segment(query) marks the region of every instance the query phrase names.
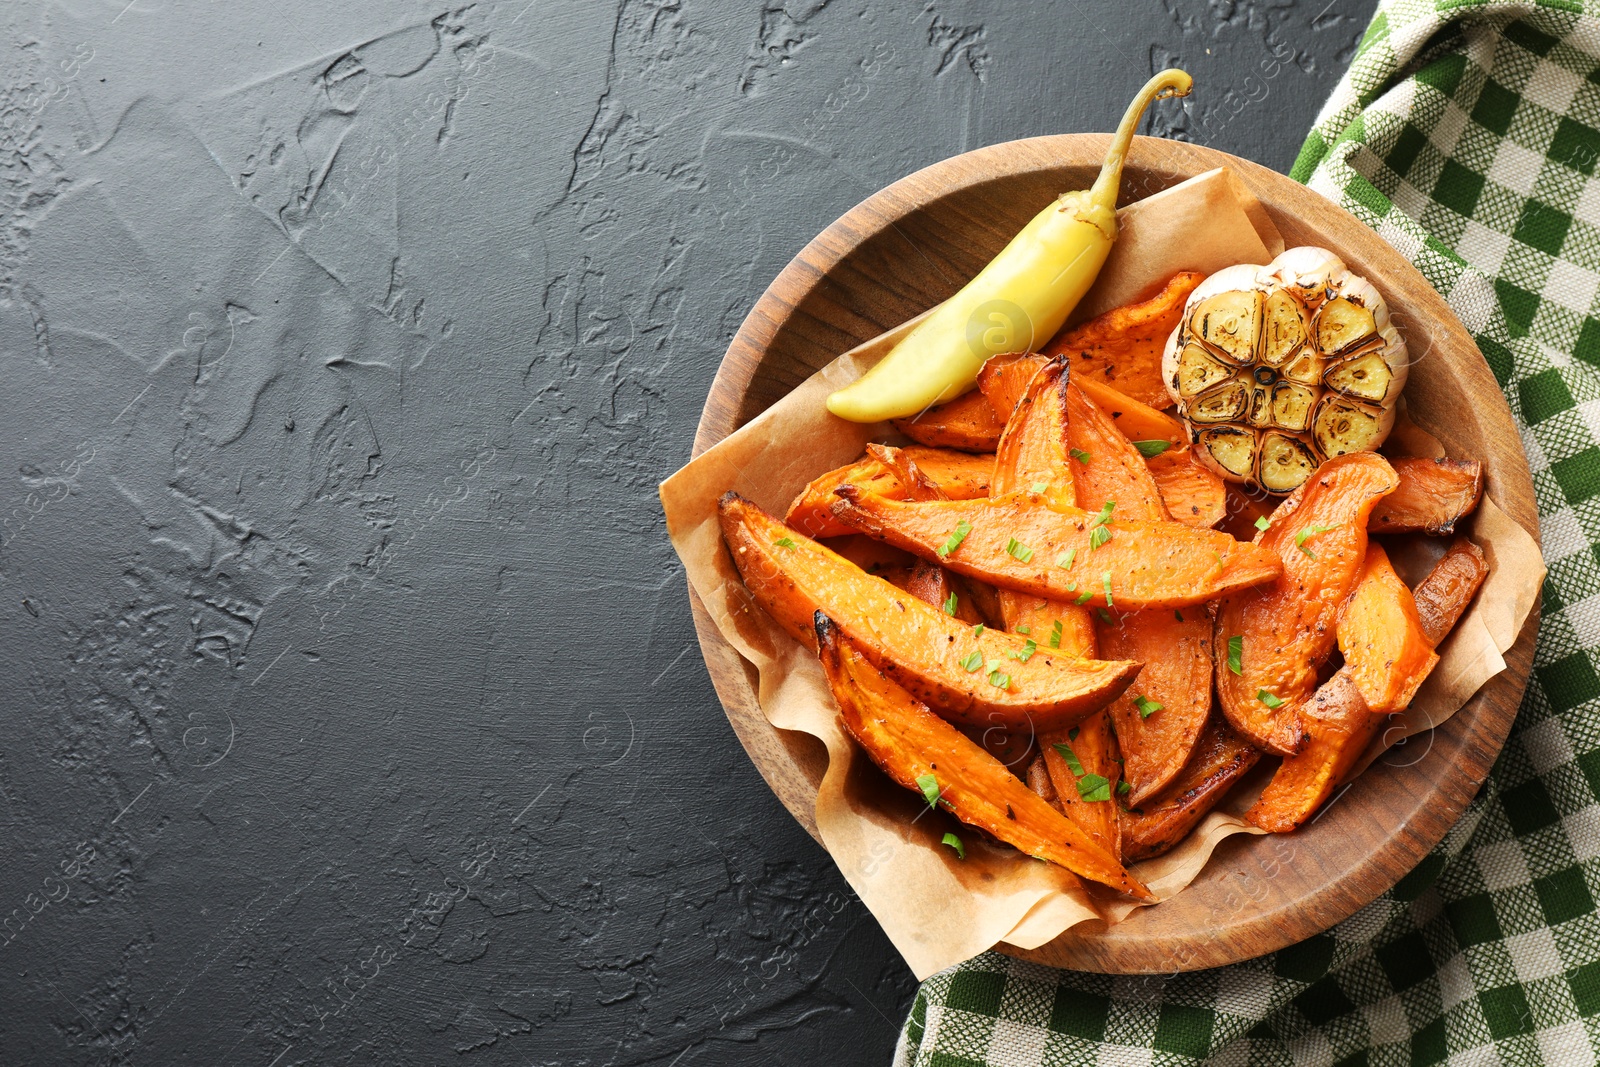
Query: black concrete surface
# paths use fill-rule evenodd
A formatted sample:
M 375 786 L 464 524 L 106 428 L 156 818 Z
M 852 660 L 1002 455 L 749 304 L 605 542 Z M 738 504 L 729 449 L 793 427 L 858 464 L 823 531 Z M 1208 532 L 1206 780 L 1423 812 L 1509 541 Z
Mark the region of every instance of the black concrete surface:
M 464 5 L 301 0 L 21 0 L 0 5 L 0 649 L 0 1065 L 886 1064 L 915 983 L 823 854 L 773 800 L 728 729 L 695 649 L 681 571 L 664 537 L 654 485 L 685 459 L 704 394 L 730 335 L 765 284 L 813 234 L 878 187 L 951 153 L 1024 135 L 1109 128 L 1152 68 L 1182 63 L 1199 85 L 1188 110 L 1161 109 L 1153 128 L 1286 168 L 1370 15 L 1371 0 L 1305 4 L 1178 0 L 959 3 L 954 0 L 515 0 Z

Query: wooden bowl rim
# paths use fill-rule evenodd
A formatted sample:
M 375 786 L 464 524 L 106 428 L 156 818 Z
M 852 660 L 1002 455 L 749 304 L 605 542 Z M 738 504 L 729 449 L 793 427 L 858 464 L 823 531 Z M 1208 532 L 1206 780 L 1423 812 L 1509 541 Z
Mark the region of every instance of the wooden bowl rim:
M 1477 793 L 1508 735 L 1529 676 L 1540 611 L 1536 605 L 1515 645 L 1504 654 L 1508 665 L 1435 732 L 1455 753 L 1412 820 L 1393 827 L 1384 843 L 1337 880 L 1305 896 L 1280 900 L 1243 918 L 1236 916 L 1226 941 L 1212 932 L 1135 938 L 1141 920 L 1160 908 L 1141 909 L 1113 928 L 1087 923 L 1032 951 L 997 945 L 1003 952 L 1055 966 L 1109 973 L 1171 973 L 1225 965 L 1263 955 L 1324 932 L 1389 889 L 1437 845 Z M 735 405 L 716 404 L 717 397 L 745 398 L 769 347 L 802 303 L 856 247 L 908 215 L 980 184 L 1099 161 L 1109 140 L 1108 134 L 1062 134 L 998 143 L 942 160 L 886 186 L 857 204 L 819 234 L 788 263 L 752 307 L 722 359 L 697 426 L 692 455 L 698 456 L 738 428 Z M 1138 136 L 1126 163 L 1129 178 L 1149 171 L 1174 182 L 1222 165 L 1232 168 L 1274 214 L 1291 210 L 1328 232 L 1354 223 L 1369 255 L 1386 261 L 1384 278 L 1411 272 L 1425 291 L 1410 310 L 1467 339 L 1465 365 L 1456 368 L 1476 395 L 1493 398 L 1477 413 L 1506 439 L 1519 442 L 1514 454 L 1495 456 L 1497 466 L 1510 465 L 1491 484 L 1497 503 L 1538 541 L 1540 533 L 1532 483 L 1520 437 L 1501 388 L 1466 330 L 1445 301 L 1401 254 L 1363 223 L 1318 193 L 1258 164 L 1203 146 Z M 815 786 L 827 757 L 817 739 L 780 730 L 768 723 L 755 698 L 754 669 L 724 641 L 691 587 L 690 601 L 701 651 L 726 715 L 757 769 L 796 820 L 821 844 L 814 816 Z M 1238 835 L 1221 843 L 1195 885 L 1229 856 L 1258 838 Z

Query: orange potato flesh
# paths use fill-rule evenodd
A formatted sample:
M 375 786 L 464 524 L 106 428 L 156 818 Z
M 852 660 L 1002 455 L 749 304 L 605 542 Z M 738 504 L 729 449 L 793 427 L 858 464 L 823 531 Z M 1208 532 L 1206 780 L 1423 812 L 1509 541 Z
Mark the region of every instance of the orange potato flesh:
M 1102 711 L 1087 718 L 1077 727 L 1042 738 L 1040 747 L 1046 770 L 1056 791 L 1059 809 L 1094 841 L 1112 855 L 1121 856 L 1118 810 L 1115 792 L 1120 776 L 1117 741 L 1108 712 Z M 1082 776 L 1075 772 L 1062 749 L 1072 752 L 1082 770 Z M 1105 789 L 1105 799 L 1090 799 L 1084 795 L 1099 796 L 1097 787 Z M 1106 779 L 1103 788 L 1091 775 Z
M 970 626 L 984 622 L 982 616 L 969 596 L 962 596 L 956 585 L 955 577 L 941 567 L 920 559 L 910 573 L 902 588 L 918 599 L 941 610 L 954 599 L 953 618 Z
M 1159 490 L 1164 505 L 1173 520 L 1198 528 L 1214 527 L 1226 514 L 1226 483 L 1216 474 L 1201 464 L 1189 446 L 1170 449 L 1146 460 L 1147 466 Z
M 1110 712 L 1123 753 L 1130 789 L 1129 802 L 1135 804 L 1161 790 L 1185 765 L 1211 710 L 1211 621 L 1199 606 L 1186 615 L 1173 610 L 1130 611 L 1096 628 L 1100 647 L 1120 649 L 1117 656 L 1146 664 L 1138 682 L 1113 703 Z M 1104 411 L 1074 385 L 1068 389 L 1068 437 L 1079 497 L 1085 508 L 1097 508 L 1115 500 L 1115 514 L 1132 520 L 1165 521 L 1169 514 L 1143 458 Z M 1139 709 L 1161 706 L 1148 717 Z
M 1376 715 L 1403 711 L 1439 659 L 1419 619 L 1412 593 L 1395 572 L 1383 548 L 1372 542 L 1368 547 L 1361 580 L 1341 614 L 1336 627 L 1338 645 L 1349 671 L 1369 710 Z
M 1302 752 L 1284 760 L 1257 801 L 1244 818 L 1269 832 L 1289 832 L 1306 823 L 1331 795 L 1387 719 L 1370 711 L 1349 668 L 1341 668 L 1330 680 L 1322 685 L 1302 710 L 1308 739 Z
M 1317 670 L 1334 649 L 1336 616 L 1360 578 L 1367 547 L 1367 518 L 1373 506 L 1397 484 L 1393 469 L 1377 453 L 1357 452 L 1331 459 L 1272 512 L 1268 529 L 1256 532 L 1256 544 L 1281 560 L 1281 576 L 1274 582 L 1228 596 L 1216 608 L 1214 635 L 1216 691 L 1230 724 L 1256 746 L 1279 755 L 1294 755 L 1306 741 L 1300 713 L 1316 689 Z M 1228 665 L 1228 641 L 1234 637 L 1242 638 L 1239 674 Z M 1279 703 L 1275 707 L 1258 695 L 1265 693 Z
M 1017 407 L 1025 395 L 1034 375 L 1047 361 L 1045 357 L 1032 353 L 1014 353 L 994 356 L 984 363 L 977 376 L 977 385 L 997 419 L 1009 427 L 1015 416 Z
M 1097 518 L 1079 509 L 1051 509 L 1043 496 L 1019 494 L 987 501 L 897 502 L 841 486 L 835 515 L 871 536 L 957 571 L 1005 588 L 1053 600 L 1086 596 L 1085 604 L 1130 610 L 1183 608 L 1275 579 L 1284 568 L 1274 552 L 1215 531 L 1199 530 L 1174 523 L 1107 522 L 1111 537 L 1097 548 L 1091 548 L 1091 523 Z M 938 553 L 962 521 L 971 529 L 959 546 L 942 558 Z M 1018 554 L 1031 553 L 1026 561 L 1007 550 L 1010 544 Z M 1070 551 L 1073 555 L 1070 567 L 1060 565 Z M 1112 603 L 1107 603 L 1107 581 Z
M 909 595 L 778 522 L 733 492 L 719 502 L 719 518 L 730 553 L 756 603 L 799 641 L 814 642 L 813 615 L 823 609 L 879 668 L 950 720 L 967 725 L 1046 730 L 1071 726 L 1116 698 L 1138 673 L 1139 664 L 1063 658 L 1042 647 L 1029 654 L 1022 639 L 987 628 L 982 632 Z
M 1089 376 L 1075 375 L 1072 382 L 1091 400 L 1109 415 L 1120 432 L 1131 441 L 1164 440 L 1175 447 L 1188 443 L 1188 436 L 1181 422 L 1170 414 L 1141 402 L 1119 391 L 1111 385 Z
M 994 466 L 994 457 L 947 449 L 931 448 L 920 446 L 908 446 L 898 450 L 950 499 L 975 499 L 989 496 Z
M 1189 760 L 1165 790 L 1155 797 L 1120 811 L 1121 833 L 1124 862 L 1134 862 L 1161 854 L 1179 843 L 1191 830 L 1259 760 L 1261 753 L 1233 731 L 1219 714 L 1210 717 Z
M 916 462 L 901 448 L 874 442 L 866 445 L 867 456 L 877 461 L 890 471 L 903 488 L 898 498 L 919 500 L 950 499 L 949 495 L 924 474 Z
M 1369 520 L 1369 532 L 1382 534 L 1389 533 L 1417 532 L 1440 536 L 1453 534 L 1456 522 L 1477 508 L 1482 489 L 1482 466 L 1477 462 L 1411 457 L 1390 460 L 1400 481 L 1397 488 L 1374 509 Z
M 1457 536 L 1428 575 L 1417 587 L 1413 595 L 1420 623 L 1431 644 L 1437 645 L 1449 634 L 1472 600 L 1490 570 L 1482 549 L 1463 536 Z
M 1181 272 L 1173 276 L 1158 294 L 1142 302 L 1117 308 L 1056 335 L 1042 350 L 1047 355 L 1068 355 L 1075 378 L 1095 378 L 1116 387 L 1121 392 L 1153 407 L 1164 408 L 1172 404 L 1164 383 L 1161 368 L 1165 343 L 1181 317 L 1186 300 L 1205 275 L 1193 272 Z
M 834 490 L 841 484 L 854 484 L 869 492 L 897 496 L 902 492 L 902 483 L 895 473 L 873 458 L 867 457 L 819 476 L 811 481 L 797 496 L 786 512 L 785 523 L 812 538 L 838 537 L 857 533 L 854 529 L 834 518 L 831 509 L 835 499 Z
M 1257 520 L 1269 517 L 1274 509 L 1281 502 L 1279 497 L 1268 497 L 1258 492 L 1248 492 L 1241 486 L 1225 482 L 1224 505 L 1224 517 L 1215 526 L 1242 541 L 1253 541 L 1258 533 Z
M 814 625 L 819 656 L 837 702 L 845 730 L 895 783 L 922 793 L 917 778 L 932 774 L 939 786 L 939 803 L 964 823 L 979 828 L 1030 856 L 1053 862 L 1082 877 L 1144 900 L 1153 895 L 1106 850 L 1035 794 L 996 759 L 928 709 L 874 665 L 828 618 L 820 614 Z
M 930 409 L 916 416 L 893 420 L 893 425 L 906 436 L 922 445 L 959 449 L 972 452 L 993 452 L 998 441 L 1003 424 L 995 416 L 988 403 L 980 392 L 973 390 L 949 402 Z

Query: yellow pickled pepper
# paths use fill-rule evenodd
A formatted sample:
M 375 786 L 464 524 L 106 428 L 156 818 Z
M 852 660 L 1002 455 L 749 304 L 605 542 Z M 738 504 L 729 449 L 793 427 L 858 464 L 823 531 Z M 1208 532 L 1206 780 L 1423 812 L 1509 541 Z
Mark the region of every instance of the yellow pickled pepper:
M 997 354 L 1033 350 L 1055 335 L 1096 278 L 1118 234 L 1115 208 L 1123 165 L 1134 131 L 1148 105 L 1157 98 L 1189 95 L 1193 78 L 1179 69 L 1167 69 L 1150 78 L 1130 104 L 1112 140 L 1093 188 L 1065 193 L 1036 215 L 976 277 L 910 332 L 884 358 L 857 381 L 830 395 L 826 405 L 832 413 L 853 422 L 866 423 L 913 415 L 970 390 L 984 361 Z

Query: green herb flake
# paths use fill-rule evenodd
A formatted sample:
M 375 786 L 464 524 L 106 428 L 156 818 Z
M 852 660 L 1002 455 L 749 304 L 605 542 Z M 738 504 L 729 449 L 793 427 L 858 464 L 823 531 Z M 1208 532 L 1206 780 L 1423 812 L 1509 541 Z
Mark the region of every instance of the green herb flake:
M 973 635 L 974 639 L 980 638 L 983 634 L 985 630 L 984 624 L 980 623 L 973 626 Z
M 1051 633 L 1048 640 L 1050 647 L 1058 649 L 1061 647 L 1061 643 L 1063 636 L 1063 625 L 1062 621 L 1058 619 L 1053 624 Z
M 975 650 L 966 657 L 958 662 L 968 673 L 973 673 L 979 670 L 985 664 L 980 650 Z
M 950 847 L 955 850 L 958 856 L 961 860 L 965 860 L 965 851 L 963 843 L 958 836 L 953 833 L 948 832 L 943 835 L 942 844 Z
M 1054 748 L 1067 764 L 1072 773 L 1076 776 L 1084 776 L 1085 770 L 1080 760 L 1068 745 L 1059 742 L 1052 744 Z
M 1331 527 L 1319 525 L 1314 525 L 1300 531 L 1295 538 L 1296 547 L 1300 549 L 1306 556 L 1314 560 L 1317 558 L 1313 552 L 1305 547 L 1306 540 L 1315 535 L 1328 531 Z
M 1007 553 L 1020 562 L 1026 563 L 1031 561 L 1033 554 L 1033 550 L 1013 537 L 1008 540 L 1006 548 Z
M 1111 583 L 1111 570 L 1104 571 L 1102 576 L 1106 602 L 1106 607 L 1113 607 L 1114 605 Z
M 1071 567 L 1075 559 L 1076 552 L 1076 548 L 1073 548 L 1057 559 L 1057 566 L 1063 569 L 1067 569 Z
M 958 596 L 953 590 L 944 602 L 942 606 L 945 613 L 949 616 L 955 616 L 958 609 Z
M 1074 604 L 1080 606 L 1086 604 L 1093 596 L 1092 592 L 1085 592 L 1074 600 Z
M 1129 782 L 1125 780 L 1120 780 L 1116 787 L 1116 792 L 1118 796 L 1127 796 L 1131 791 L 1131 786 Z
M 1035 494 L 1044 494 L 1050 486 L 1047 482 L 1034 482 L 1030 487 L 1031 492 Z
M 1256 695 L 1257 699 L 1270 709 L 1275 709 L 1283 705 L 1285 701 L 1264 689 L 1260 689 Z
M 1116 506 L 1116 500 L 1107 500 L 1100 511 L 1091 522 L 1089 528 L 1092 529 L 1099 527 L 1110 521 L 1111 516 Z
M 1079 778 L 1077 786 L 1081 799 L 1087 802 L 1096 802 L 1109 801 L 1111 797 L 1111 789 L 1109 779 L 1097 774 L 1086 774 Z
M 1143 696 L 1134 696 L 1133 701 L 1139 712 L 1142 719 L 1147 719 L 1157 711 L 1162 709 L 1164 705 L 1158 702 L 1152 701 Z
M 1026 625 L 1019 625 L 1015 627 L 1014 632 L 1018 634 L 1025 635 L 1031 634 L 1031 627 Z
M 1111 531 L 1107 528 L 1103 526 L 1098 526 L 1091 531 L 1090 538 L 1090 547 L 1091 551 L 1099 548 L 1105 544 L 1111 538 Z
M 931 808 L 936 806 L 941 796 L 941 790 L 935 775 L 931 773 L 920 775 L 916 779 L 917 784 Z
M 1156 440 L 1145 440 L 1133 442 L 1133 446 L 1146 458 L 1153 458 L 1162 454 L 1171 447 L 1170 442 L 1158 439 Z
M 1028 661 L 1034 655 L 1037 650 L 1038 645 L 1033 639 L 1029 638 L 1025 643 L 1021 650 L 1009 653 L 1010 657 L 1024 663 Z
M 989 684 L 998 689 L 1005 690 L 1009 689 L 1011 681 L 1010 675 L 1006 673 L 996 670 L 991 672 L 988 677 Z
M 1242 635 L 1229 636 L 1227 643 L 1227 666 L 1234 674 L 1242 676 L 1242 655 L 1244 640 Z
M 787 549 L 792 549 L 796 547 L 796 542 L 791 538 L 787 536 L 782 536 L 773 542 L 774 546 Z
M 1069 729 L 1068 734 L 1069 740 L 1076 740 L 1080 733 L 1080 729 L 1078 726 L 1074 726 Z
M 937 550 L 937 553 L 941 559 L 947 557 L 957 549 L 971 532 L 973 526 L 965 520 L 960 520 L 954 530 Z
M 1254 524 L 1256 529 L 1262 531 L 1266 531 L 1271 525 L 1269 521 L 1264 515 L 1256 519 Z
M 1071 448 L 1069 451 L 1071 456 L 1083 465 L 1088 466 L 1091 461 L 1091 456 L 1089 453 L 1077 448 Z
M 1106 626 L 1114 625 L 1114 620 L 1109 611 L 1103 607 L 1096 609 L 1099 618 Z

